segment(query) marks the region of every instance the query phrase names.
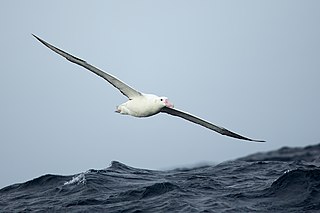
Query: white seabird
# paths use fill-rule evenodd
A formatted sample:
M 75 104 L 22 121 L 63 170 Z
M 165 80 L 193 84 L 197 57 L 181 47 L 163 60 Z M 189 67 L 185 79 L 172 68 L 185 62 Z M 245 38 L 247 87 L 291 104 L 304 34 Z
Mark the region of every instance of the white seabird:
M 58 54 L 64 57 L 71 62 L 79 65 L 85 68 L 103 78 L 116 88 L 130 100 L 122 104 L 117 107 L 116 112 L 121 114 L 134 116 L 137 117 L 146 117 L 154 115 L 160 113 L 160 112 L 165 113 L 182 118 L 217 132 L 223 135 L 231 137 L 248 141 L 259 142 L 264 142 L 266 141 L 252 139 L 245 137 L 213 124 L 191 114 L 175 108 L 169 101 L 167 97 L 161 97 L 151 94 L 144 94 L 134 89 L 110 74 L 107 73 L 89 64 L 85 61 L 70 54 L 58 48 L 57 48 L 36 36 L 32 34 L 34 37 L 47 47 Z

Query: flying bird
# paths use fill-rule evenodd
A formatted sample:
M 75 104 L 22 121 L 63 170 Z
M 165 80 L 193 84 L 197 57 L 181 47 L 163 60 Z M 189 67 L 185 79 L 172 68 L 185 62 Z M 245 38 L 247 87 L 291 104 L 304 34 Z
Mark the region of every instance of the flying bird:
M 136 117 L 147 117 L 152 116 L 159 113 L 165 113 L 182 118 L 207 128 L 223 135 L 231 137 L 248 141 L 257 142 L 264 142 L 266 141 L 252 139 L 245 137 L 221 127 L 204 120 L 191 114 L 175 108 L 173 104 L 169 101 L 167 97 L 161 97 L 151 94 L 145 94 L 138 91 L 134 89 L 120 80 L 114 76 L 103 71 L 91 65 L 85 61 L 70 54 L 50 44 L 36 36 L 37 35 L 31 34 L 44 45 L 53 51 L 60 55 L 64 57 L 71 62 L 79 65 L 85 68 L 106 80 L 107 81 L 116 88 L 124 95 L 130 100 L 116 107 L 116 112 L 125 115 L 130 115 Z

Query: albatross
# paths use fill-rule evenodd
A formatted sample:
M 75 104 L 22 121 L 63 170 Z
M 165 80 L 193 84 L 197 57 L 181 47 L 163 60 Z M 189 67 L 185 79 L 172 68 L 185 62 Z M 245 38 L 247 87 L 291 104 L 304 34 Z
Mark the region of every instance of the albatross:
M 207 121 L 196 116 L 181 110 L 174 108 L 174 105 L 169 101 L 167 97 L 164 97 L 151 94 L 145 94 L 136 90 L 120 80 L 114 76 L 101 70 L 86 62 L 86 61 L 76 57 L 52 45 L 36 36 L 37 35 L 32 34 L 35 38 L 48 48 L 65 58 L 69 61 L 73 63 L 77 64 L 87 69 L 97 75 L 101 77 L 107 81 L 116 88 L 124 95 L 128 98 L 128 101 L 117 106 L 115 113 L 116 112 L 125 115 L 130 115 L 136 117 L 147 117 L 155 115 L 159 113 L 166 113 L 170 115 L 179 117 L 214 131 L 223 135 L 247 141 L 256 142 L 266 142 L 263 140 L 257 140 L 242 136 L 227 129 L 213 124 Z

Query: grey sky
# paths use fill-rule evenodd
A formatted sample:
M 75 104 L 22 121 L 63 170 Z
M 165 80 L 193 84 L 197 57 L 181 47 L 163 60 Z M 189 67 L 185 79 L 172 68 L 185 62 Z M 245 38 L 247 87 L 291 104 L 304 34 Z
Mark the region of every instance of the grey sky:
M 239 157 L 254 152 L 271 150 L 284 146 L 302 146 L 320 142 L 320 112 L 319 82 L 320 54 L 320 1 L 182 1 L 2 1 L 0 9 L 1 36 L 0 107 L 0 166 L 1 170 L 0 187 L 30 179 L 47 173 L 60 174 L 73 174 L 93 168 L 106 168 L 113 159 L 135 167 L 154 169 L 164 169 L 197 164 L 203 162 L 219 162 Z M 114 113 L 115 107 L 126 100 L 122 94 L 102 79 L 62 58 L 45 47 L 32 37 L 31 32 L 54 45 L 116 76 L 136 89 L 142 92 L 166 96 L 179 108 L 248 137 L 267 140 L 266 144 L 245 142 L 222 136 L 192 123 L 164 114 L 148 118 L 138 119 Z

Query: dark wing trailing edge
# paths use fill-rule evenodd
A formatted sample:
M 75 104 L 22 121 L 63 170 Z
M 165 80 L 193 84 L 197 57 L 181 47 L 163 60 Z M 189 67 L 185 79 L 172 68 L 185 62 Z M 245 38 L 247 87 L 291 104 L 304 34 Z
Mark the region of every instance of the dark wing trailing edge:
M 230 131 L 222 127 L 217 126 L 202 119 L 183 111 L 177 109 L 165 107 L 163 108 L 162 108 L 161 112 L 165 113 L 182 118 L 200 125 L 207 128 L 215 131 L 223 135 L 225 135 L 231 137 L 248 141 L 257 142 L 266 142 L 262 140 L 256 140 L 245 137 Z
M 99 76 L 103 78 L 115 87 L 120 90 L 120 92 L 126 96 L 130 99 L 137 96 L 141 96 L 141 93 L 132 88 L 115 77 L 89 64 L 85 61 L 70 54 L 52 45 L 41 39 L 33 34 L 32 34 L 34 37 L 47 47 L 58 54 L 64 57 L 71 62 L 79 65 L 89 70 Z

